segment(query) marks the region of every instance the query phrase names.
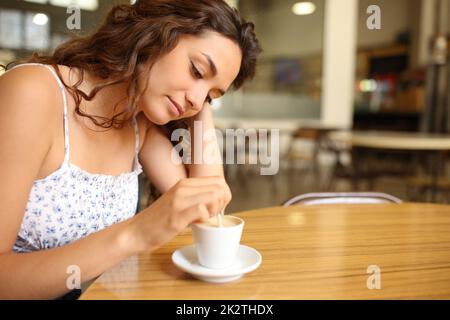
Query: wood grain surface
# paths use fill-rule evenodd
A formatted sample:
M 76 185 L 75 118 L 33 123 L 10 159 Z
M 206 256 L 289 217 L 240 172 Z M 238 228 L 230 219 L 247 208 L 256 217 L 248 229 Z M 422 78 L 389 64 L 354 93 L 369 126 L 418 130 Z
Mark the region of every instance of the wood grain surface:
M 90 286 L 80 299 L 281 299 L 450 299 L 450 206 L 442 205 L 406 203 L 397 205 L 336 205 L 276 207 L 236 213 L 246 221 L 241 243 L 256 249 L 262 254 L 262 263 L 259 268 L 234 282 L 222 284 L 212 284 L 201 281 L 178 269 L 171 261 L 171 255 L 177 249 L 193 243 L 191 232 L 187 230 L 163 247 L 150 254 L 131 257 L 103 274 Z M 373 284 L 374 274 L 369 266 L 379 268 L 380 289 L 368 289 L 368 283 Z

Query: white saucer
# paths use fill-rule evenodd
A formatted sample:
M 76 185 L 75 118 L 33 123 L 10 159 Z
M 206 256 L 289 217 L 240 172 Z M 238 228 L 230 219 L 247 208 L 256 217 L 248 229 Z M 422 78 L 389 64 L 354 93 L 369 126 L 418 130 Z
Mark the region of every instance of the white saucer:
M 201 266 L 198 261 L 195 249 L 195 245 L 190 245 L 176 250 L 172 255 L 172 260 L 174 264 L 182 270 L 190 274 L 196 278 L 207 282 L 218 283 L 223 283 L 236 280 L 242 277 L 246 273 L 250 272 L 258 268 L 262 260 L 261 254 L 256 250 L 250 247 L 244 245 L 240 245 L 236 260 L 236 261 L 232 266 L 222 269 L 212 269 Z

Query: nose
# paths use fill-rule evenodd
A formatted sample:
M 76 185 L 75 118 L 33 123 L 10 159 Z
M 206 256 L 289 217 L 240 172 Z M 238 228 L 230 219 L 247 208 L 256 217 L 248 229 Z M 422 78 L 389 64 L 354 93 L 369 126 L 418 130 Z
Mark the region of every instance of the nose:
M 202 107 L 203 103 L 202 104 L 201 99 L 191 93 L 187 93 L 186 95 L 187 103 L 188 101 L 188 106 L 194 111 L 200 111 Z
M 206 99 L 206 98 L 208 91 L 204 88 L 197 88 L 186 93 L 186 99 L 190 108 L 195 111 L 200 111 L 202 108 Z

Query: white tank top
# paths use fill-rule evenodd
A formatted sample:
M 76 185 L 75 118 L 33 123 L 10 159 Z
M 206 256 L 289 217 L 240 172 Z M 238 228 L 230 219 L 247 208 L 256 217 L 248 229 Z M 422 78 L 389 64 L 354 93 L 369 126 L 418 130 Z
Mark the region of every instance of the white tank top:
M 63 84 L 52 67 L 44 64 L 29 63 L 16 66 L 33 65 L 47 68 L 54 76 L 63 95 L 65 143 L 65 156 L 62 165 L 55 171 L 43 179 L 35 180 L 30 193 L 22 222 L 13 250 L 17 252 L 30 252 L 58 247 L 72 242 L 132 217 L 136 212 L 138 201 L 138 175 L 143 171 L 138 159 L 139 135 L 137 121 L 133 118 L 135 134 L 134 168 L 132 172 L 127 172 L 116 176 L 110 175 L 89 173 L 70 162 L 69 133 L 67 111 L 67 99 Z

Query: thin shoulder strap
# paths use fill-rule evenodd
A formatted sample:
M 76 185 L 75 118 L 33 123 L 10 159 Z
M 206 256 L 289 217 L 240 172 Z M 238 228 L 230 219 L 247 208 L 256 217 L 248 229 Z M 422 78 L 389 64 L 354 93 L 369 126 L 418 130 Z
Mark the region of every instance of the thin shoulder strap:
M 65 151 L 64 164 L 69 162 L 70 156 L 69 138 L 68 123 L 67 100 L 63 84 L 61 80 L 58 76 L 55 70 L 50 66 L 45 64 L 37 63 L 25 63 L 14 66 L 11 70 L 18 67 L 34 65 L 35 66 L 42 66 L 47 68 L 52 74 L 55 78 L 61 91 L 63 99 L 64 115 L 64 129 L 65 139 L 64 137 L 65 145 Z
M 54 76 L 57 82 L 62 94 L 63 99 L 64 117 L 64 133 L 65 149 L 64 164 L 68 163 L 70 158 L 70 154 L 69 133 L 68 112 L 67 103 L 67 99 L 65 91 L 65 88 L 61 80 L 54 69 L 54 68 L 48 65 L 43 65 L 48 68 Z
M 133 122 L 135 130 L 135 150 L 134 163 L 134 167 L 135 169 L 138 163 L 139 144 L 139 131 L 138 122 L 136 118 L 136 116 L 133 117 Z

